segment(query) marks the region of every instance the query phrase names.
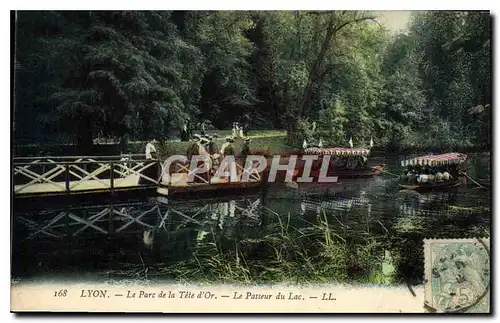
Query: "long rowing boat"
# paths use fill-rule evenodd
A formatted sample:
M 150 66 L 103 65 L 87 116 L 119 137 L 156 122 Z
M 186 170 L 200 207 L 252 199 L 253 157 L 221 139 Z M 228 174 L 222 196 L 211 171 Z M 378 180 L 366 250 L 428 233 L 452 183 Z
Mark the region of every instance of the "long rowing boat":
M 196 174 L 189 175 L 188 163 L 184 164 L 177 164 L 169 169 L 164 169 L 162 176 L 157 189 L 157 193 L 162 195 L 180 197 L 194 197 L 198 198 L 203 195 L 220 196 L 231 194 L 237 195 L 241 194 L 245 194 L 261 188 L 264 183 L 262 177 L 262 173 L 253 170 L 244 178 L 243 173 L 247 171 L 238 163 L 235 163 L 237 171 L 234 178 L 225 177 L 219 178 L 219 177 Z
M 462 183 L 460 177 L 461 171 L 457 168 L 466 162 L 467 155 L 453 152 L 449 153 L 436 155 L 429 155 L 421 156 L 402 161 L 400 165 L 404 167 L 404 173 L 411 175 L 402 177 L 404 180 L 398 185 L 403 189 L 422 191 L 447 190 L 459 187 Z
M 325 175 L 329 177 L 348 178 L 363 178 L 377 176 L 385 169 L 386 164 L 382 164 L 371 167 L 367 166 L 367 159 L 370 153 L 370 149 L 358 148 L 339 148 L 335 147 L 331 148 L 320 148 L 310 147 L 303 150 L 303 154 L 299 157 L 296 169 L 297 177 L 303 176 L 306 163 L 302 157 L 309 156 L 314 156 L 323 157 L 327 156 L 330 158 L 319 158 L 312 163 L 309 175 L 315 182 L 322 173 L 322 162 L 326 160 L 329 164 Z
M 399 186 L 403 189 L 419 191 L 423 191 L 442 190 L 452 189 L 458 187 L 462 184 L 460 180 L 456 180 L 454 181 L 446 182 L 442 182 L 427 184 L 429 183 L 421 184 L 399 184 Z

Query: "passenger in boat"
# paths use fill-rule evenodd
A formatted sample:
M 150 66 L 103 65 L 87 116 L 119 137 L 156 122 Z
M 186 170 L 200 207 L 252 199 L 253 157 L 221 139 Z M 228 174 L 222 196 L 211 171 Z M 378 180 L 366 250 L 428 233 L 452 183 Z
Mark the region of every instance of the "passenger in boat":
M 359 156 L 357 166 L 357 168 L 366 168 L 367 166 L 367 158 L 363 156 Z
M 226 142 L 222 145 L 221 150 L 221 162 L 227 156 L 233 156 L 234 158 L 235 152 L 233 144 L 234 140 L 232 137 L 228 136 L 227 138 L 226 136 Z
M 418 178 L 416 171 L 414 167 L 410 166 L 408 166 L 408 171 L 406 175 L 406 177 L 407 181 L 411 184 L 416 184 L 417 182 L 417 176 Z
M 453 164 L 454 165 L 450 165 L 449 168 L 450 177 L 453 179 L 453 178 L 457 179 L 459 176 L 459 171 L 457 165 Z
M 218 168 L 220 164 L 221 160 L 221 156 L 220 153 L 219 148 L 215 139 L 219 137 L 216 133 L 211 137 L 209 137 L 209 141 L 207 150 L 210 155 L 212 159 L 212 167 L 211 171 L 213 175 L 214 174 Z
M 357 158 L 353 157 L 349 157 L 347 161 L 347 168 L 349 169 L 353 169 L 357 168 L 358 164 Z
M 215 140 L 213 139 L 215 139 L 217 135 L 215 133 L 213 136 L 209 136 L 208 140 L 207 149 L 207 150 L 210 155 L 219 154 L 219 149 L 217 144 Z
M 221 150 L 221 154 L 224 158 L 227 155 L 234 155 L 235 153 L 233 145 L 234 140 L 233 138 L 228 136 L 227 138 L 226 136 L 226 142 L 222 145 Z
M 195 134 L 192 139 L 192 143 L 189 146 L 187 150 L 186 157 L 187 155 L 188 160 L 191 160 L 193 155 L 198 155 L 199 149 L 199 144 L 198 144 L 202 137 L 197 134 Z
M 347 159 L 344 157 L 337 157 L 334 161 L 336 167 L 340 169 L 345 169 L 347 166 Z
M 202 135 L 201 138 L 200 142 L 201 144 L 208 153 L 208 147 L 210 140 L 210 139 L 209 135 L 205 134 L 206 135 Z
M 243 144 L 240 158 L 237 159 L 238 164 L 240 165 L 241 169 L 245 167 L 245 164 L 247 156 L 250 155 L 250 141 L 252 141 L 248 138 L 246 138 Z M 238 173 L 240 173 L 243 171 L 239 170 Z
M 249 155 L 250 153 L 250 149 L 249 145 L 250 143 L 250 139 L 248 138 L 247 137 L 244 141 L 244 143 L 242 149 L 242 153 L 243 157 L 245 157 Z
M 187 153 L 188 163 L 190 163 L 193 156 L 198 155 L 200 155 L 209 156 L 209 155 L 204 146 L 202 142 L 202 137 L 196 134 L 195 134 L 193 138 L 193 142 L 188 149 Z M 193 181 L 196 183 L 204 183 L 209 180 L 209 175 L 207 172 L 203 172 L 205 173 L 198 174 L 195 176 Z M 198 161 L 198 163 L 197 167 L 201 168 L 201 167 L 205 166 L 203 161 Z
M 145 169 L 140 174 L 144 176 L 139 176 L 138 183 L 139 185 L 154 184 L 153 180 L 157 182 L 160 177 L 160 164 L 156 161 L 152 161 L 150 162 L 146 162 Z M 145 151 L 145 158 L 149 160 L 158 159 L 156 147 L 155 146 L 156 142 L 155 138 L 146 144 Z

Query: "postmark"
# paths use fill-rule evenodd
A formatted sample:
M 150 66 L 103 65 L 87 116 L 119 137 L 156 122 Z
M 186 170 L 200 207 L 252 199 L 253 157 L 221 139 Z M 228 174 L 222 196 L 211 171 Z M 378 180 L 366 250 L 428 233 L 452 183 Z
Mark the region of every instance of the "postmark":
M 449 313 L 490 313 L 490 242 L 489 238 L 475 239 L 424 239 L 425 271 L 425 307 L 428 312 Z

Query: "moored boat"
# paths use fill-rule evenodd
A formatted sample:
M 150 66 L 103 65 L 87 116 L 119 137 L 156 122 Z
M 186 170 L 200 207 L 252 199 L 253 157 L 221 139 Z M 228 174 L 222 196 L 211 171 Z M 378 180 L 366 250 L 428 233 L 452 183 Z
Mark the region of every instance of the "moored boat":
M 306 162 L 303 157 L 313 155 L 319 157 L 312 162 L 309 175 L 315 182 L 323 174 L 329 177 L 348 178 L 363 178 L 377 176 L 383 171 L 386 165 L 382 164 L 371 167 L 367 165 L 368 157 L 370 153 L 370 149 L 360 148 L 323 148 L 309 147 L 304 150 L 302 155 L 298 157 L 296 169 L 296 177 L 300 177 L 304 174 Z M 328 167 L 325 174 L 325 167 L 322 162 L 328 162 Z M 327 156 L 330 158 L 322 158 Z
M 399 185 L 402 189 L 421 191 L 444 190 L 453 189 L 459 187 L 462 183 L 460 177 L 463 172 L 458 167 L 466 162 L 467 155 L 453 152 L 444 154 L 434 155 L 428 155 L 417 157 L 402 161 L 401 164 L 404 168 Z
M 229 194 L 234 195 L 245 194 L 259 189 L 263 186 L 262 173 L 252 170 L 245 178 L 243 175 L 246 170 L 236 161 L 235 166 L 236 171 L 234 177 L 217 177 L 207 173 L 203 174 L 194 174 L 189 177 L 189 168 L 190 163 L 179 163 L 169 169 L 164 169 L 163 174 L 157 188 L 157 193 L 163 195 L 181 197 L 193 197 L 198 198 L 204 195 L 216 196 Z

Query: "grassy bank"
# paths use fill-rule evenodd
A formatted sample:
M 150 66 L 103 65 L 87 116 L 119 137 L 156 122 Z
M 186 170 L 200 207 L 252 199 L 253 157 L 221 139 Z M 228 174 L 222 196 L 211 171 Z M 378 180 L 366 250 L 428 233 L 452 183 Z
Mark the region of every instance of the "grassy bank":
M 383 156 L 389 154 L 434 153 L 454 151 L 469 153 L 474 152 L 489 151 L 491 147 L 485 146 L 474 146 L 456 142 L 452 144 L 443 144 L 439 143 L 422 145 L 402 146 L 379 146 L 375 145 L 372 149 L 372 156 Z M 287 154 L 301 149 L 301 147 L 294 147 L 287 144 L 286 139 L 286 131 L 282 130 L 253 130 L 248 132 L 248 137 L 252 140 L 250 146 L 252 153 L 264 153 L 269 155 L 280 154 Z M 45 144 L 43 145 L 36 145 L 14 146 L 14 156 L 64 156 L 79 155 L 76 145 L 57 145 Z M 190 142 L 182 142 L 178 140 L 167 140 L 161 141 L 158 145 L 160 155 L 163 159 L 174 154 L 185 154 Z M 94 145 L 92 155 L 98 156 L 109 155 L 119 155 L 121 152 L 118 143 L 108 142 L 110 143 L 99 143 Z M 129 141 L 126 153 L 139 154 L 143 154 L 146 142 L 142 141 Z M 218 141 L 220 145 L 224 142 L 224 138 L 232 134 L 232 130 L 210 130 L 206 133 L 211 134 L 217 133 L 219 137 Z M 337 145 L 343 147 L 348 147 L 347 143 Z

